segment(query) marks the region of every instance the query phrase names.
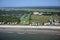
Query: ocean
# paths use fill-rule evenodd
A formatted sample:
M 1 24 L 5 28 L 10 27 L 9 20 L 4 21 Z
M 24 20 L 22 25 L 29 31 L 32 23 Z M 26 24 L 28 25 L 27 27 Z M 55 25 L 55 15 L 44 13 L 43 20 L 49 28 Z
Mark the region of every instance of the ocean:
M 60 29 L 47 29 L 35 28 L 10 28 L 8 27 L 4 28 L 0 27 L 0 40 L 60 40 Z
M 43 33 L 39 34 L 29 34 L 25 33 L 27 34 L 22 34 L 12 33 L 0 32 L 0 40 L 60 40 L 60 35 L 56 35 L 44 34 Z

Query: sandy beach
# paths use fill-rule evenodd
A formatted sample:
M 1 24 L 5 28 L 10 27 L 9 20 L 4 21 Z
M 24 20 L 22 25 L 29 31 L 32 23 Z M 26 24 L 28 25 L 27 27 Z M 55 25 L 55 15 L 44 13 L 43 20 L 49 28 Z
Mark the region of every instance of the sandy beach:
M 53 29 L 60 29 L 60 26 L 26 26 L 14 25 L 0 25 L 0 29 L 1 27 L 4 28 L 42 28 Z
M 60 35 L 60 27 L 58 26 L 59 27 L 53 26 L 24 26 L 12 25 L 0 25 L 0 32 L 11 33 L 24 34 L 28 33 L 29 34 L 51 34 L 56 35 Z

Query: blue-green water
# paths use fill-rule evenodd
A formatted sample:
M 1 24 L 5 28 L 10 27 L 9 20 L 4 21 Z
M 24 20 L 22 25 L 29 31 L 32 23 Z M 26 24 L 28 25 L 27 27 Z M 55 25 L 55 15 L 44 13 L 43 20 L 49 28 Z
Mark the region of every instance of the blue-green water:
M 0 33 L 0 40 L 60 40 L 60 36 L 58 35 L 54 35 L 42 34 L 22 34 L 10 33 Z

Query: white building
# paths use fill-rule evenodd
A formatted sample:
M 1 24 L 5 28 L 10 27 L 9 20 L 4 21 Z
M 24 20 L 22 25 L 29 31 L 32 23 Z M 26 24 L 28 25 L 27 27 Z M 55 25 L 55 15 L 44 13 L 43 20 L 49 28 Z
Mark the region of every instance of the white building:
M 55 20 L 52 18 L 51 17 L 50 22 L 44 23 L 44 25 L 60 25 L 59 20 Z
M 50 22 L 46 22 L 48 23 L 44 23 L 44 25 L 50 25 Z
M 1 25 L 3 23 L 1 22 L 0 22 Z
M 4 22 L 0 22 L 0 24 L 4 24 Z
M 7 24 L 17 24 L 17 22 L 7 22 Z
M 33 12 L 34 15 L 41 15 L 45 13 L 42 12 Z

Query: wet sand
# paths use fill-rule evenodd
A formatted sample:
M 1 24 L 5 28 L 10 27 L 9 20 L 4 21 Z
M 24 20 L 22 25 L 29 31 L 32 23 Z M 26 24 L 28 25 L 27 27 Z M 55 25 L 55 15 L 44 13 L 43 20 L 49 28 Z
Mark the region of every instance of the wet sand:
M 60 29 L 47 29 L 35 28 L 7 28 L 9 27 L 4 28 L 0 27 L 0 33 L 10 33 L 23 34 L 43 34 L 56 35 L 60 35 Z
M 47 34 L 56 35 L 60 35 L 60 27 L 58 26 L 26 26 L 14 25 L 0 25 L 0 33 L 10 33 L 23 34 Z

